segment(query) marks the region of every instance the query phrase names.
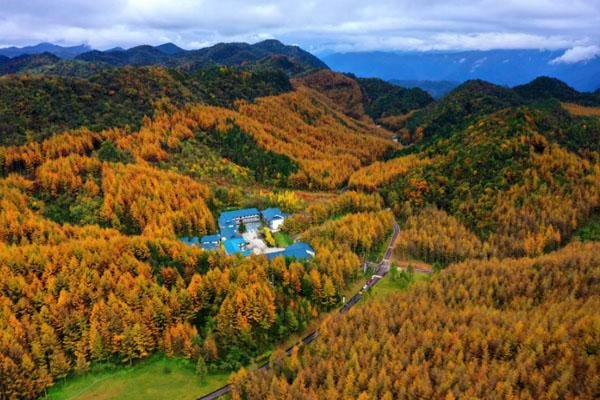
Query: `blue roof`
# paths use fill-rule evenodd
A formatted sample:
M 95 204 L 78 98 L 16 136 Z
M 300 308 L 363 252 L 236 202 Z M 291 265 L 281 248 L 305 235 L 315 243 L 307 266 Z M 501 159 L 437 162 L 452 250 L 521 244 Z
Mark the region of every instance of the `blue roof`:
M 231 224 L 231 222 L 238 218 L 248 217 L 254 215 L 260 215 L 259 209 L 255 208 L 248 208 L 244 209 L 226 211 L 222 212 L 219 217 L 219 226 L 225 226 Z
M 182 237 L 178 239 L 185 244 L 190 246 L 194 245 L 198 246 L 200 243 L 200 239 L 197 237 Z
M 241 250 L 246 243 L 246 241 L 242 238 L 234 238 L 225 240 L 224 245 L 226 253 L 230 255 L 237 254 L 241 254 L 244 256 L 250 255 L 252 251 L 248 250 Z
M 234 238 L 240 236 L 238 232 L 238 230 L 236 226 L 222 226 L 221 229 L 221 237 L 228 239 Z
M 284 218 L 288 215 L 284 213 L 278 208 L 267 208 L 261 212 L 263 217 L 267 222 L 271 222 L 273 220 L 277 218 Z
M 208 243 L 220 242 L 221 238 L 222 237 L 218 234 L 213 234 L 215 235 L 206 235 L 204 236 L 200 239 L 203 244 Z
M 288 257 L 295 258 L 298 260 L 302 260 L 314 257 L 314 250 L 306 243 L 302 242 L 298 242 L 289 246 L 282 251 L 265 254 L 268 259 L 271 260 L 278 256 Z
M 201 243 L 201 247 L 206 250 L 214 250 L 219 248 L 221 239 L 220 235 L 216 234 L 214 235 L 206 235 L 204 236 L 200 239 Z

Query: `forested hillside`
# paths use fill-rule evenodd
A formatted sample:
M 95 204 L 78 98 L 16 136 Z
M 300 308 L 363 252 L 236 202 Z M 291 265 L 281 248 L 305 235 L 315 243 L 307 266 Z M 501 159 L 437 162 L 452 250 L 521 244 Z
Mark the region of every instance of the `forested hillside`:
M 553 101 L 571 102 L 586 106 L 600 106 L 600 98 L 595 94 L 578 92 L 564 83 L 556 79 L 545 77 L 540 77 L 529 83 L 511 89 L 479 80 L 468 81 L 461 85 L 444 97 L 410 116 L 406 122 L 407 133 L 406 143 L 416 142 L 442 136 L 448 136 L 454 131 L 465 128 L 476 118 L 502 109 L 524 105 L 528 105 L 536 107 L 550 107 Z
M 356 172 L 349 179 L 353 187 L 379 191 L 398 214 L 410 216 L 429 204 L 433 204 L 456 217 L 486 243 L 486 254 L 518 256 L 535 255 L 558 247 L 568 242 L 577 228 L 583 226 L 600 205 L 600 169 L 596 142 L 598 138 L 597 120 L 585 125 L 575 117 L 563 132 L 555 130 L 546 131 L 544 126 L 551 119 L 550 114 L 527 108 L 504 110 L 477 119 L 466 129 L 425 148 L 422 152 L 374 164 Z M 552 127 L 559 128 L 561 123 L 556 122 Z
M 556 398 L 592 399 L 598 396 L 600 359 L 598 355 L 598 326 L 600 319 L 596 311 L 600 304 L 600 262 L 597 256 L 600 247 L 597 243 L 572 245 L 562 250 L 539 258 L 515 260 L 468 261 L 457 265 L 433 278 L 431 283 L 418 286 L 408 292 L 352 310 L 343 317 L 334 317 L 322 324 L 319 339 L 311 346 L 293 352 L 290 358 L 273 355 L 269 370 L 252 373 L 241 371 L 233 377 L 233 399 L 382 399 L 415 398 L 453 399 L 458 398 L 504 398 L 527 399 Z
M 105 70 L 86 78 L 34 75 L 0 77 L 0 144 L 20 144 L 29 139 L 40 140 L 51 134 L 74 128 L 83 127 L 96 131 L 113 127 L 128 127 L 133 130 L 138 129 L 144 116 L 153 116 L 156 111 L 172 111 L 189 103 L 204 103 L 221 106 L 232 106 L 234 101 L 239 99 L 252 100 L 257 97 L 278 94 L 292 89 L 286 75 L 281 71 L 269 69 L 254 71 L 225 67 L 214 67 L 187 73 L 155 67 L 133 68 L 135 67 Z
M 340 303 L 341 294 L 359 274 L 360 254 L 373 251 L 390 232 L 392 216 L 378 196 L 349 192 L 338 199 L 317 201 L 313 207 L 330 208 L 332 214 L 315 222 L 295 224 L 316 251 L 316 258 L 302 262 L 279 258 L 269 263 L 265 257 L 238 258 L 190 247 L 178 241 L 177 237 L 213 233 L 217 211 L 246 204 L 281 207 L 294 212 L 306 206 L 294 192 L 276 192 L 279 186 L 314 189 L 339 187 L 355 171 L 398 147 L 388 133 L 367 122 L 355 121 L 338 110 L 324 95 L 303 86 L 291 87 L 284 73 L 268 72 L 273 76 L 223 67 L 197 71 L 192 77 L 157 68 L 135 69 L 127 66 L 87 80 L 40 76 L 4 78 L 5 83 L 48 89 L 37 105 L 23 95 L 21 104 L 34 108 L 45 104 L 48 120 L 33 113 L 20 121 L 47 138 L 40 141 L 29 136 L 27 144 L 0 147 L 0 269 L 4 278 L 0 283 L 0 392 L 3 398 L 35 398 L 63 377 L 86 373 L 92 363 L 129 364 L 157 352 L 204 362 L 214 371 L 236 370 L 295 332 L 301 332 L 314 317 Z M 62 133 L 49 123 L 52 115 L 73 119 L 70 106 L 82 105 L 76 95 L 88 97 L 91 110 L 101 103 L 107 108 L 94 114 L 81 107 L 81 117 L 102 118 L 95 125 L 86 120 L 76 120 L 78 128 Z M 111 90 L 129 92 L 129 102 L 144 101 L 154 118 L 146 117 L 134 103 L 111 103 Z M 138 117 L 139 128 L 118 125 Z M 113 78 L 112 85 L 93 81 L 101 76 Z M 340 212 L 348 214 L 344 219 L 329 221 Z M 108 97 L 97 99 L 92 88 Z M 226 104 L 229 108 L 200 103 Z M 3 97 L 7 108 L 14 104 Z M 369 204 L 362 209 L 351 204 Z
M 352 75 L 346 75 L 326 70 L 321 70 L 295 79 L 299 82 L 324 94 L 340 107 L 343 112 L 354 118 L 361 119 L 371 119 L 388 128 L 394 130 L 397 124 L 396 120 L 415 110 L 419 109 L 429 104 L 433 101 L 430 95 L 418 88 L 407 89 L 378 79 L 370 78 L 357 78 Z

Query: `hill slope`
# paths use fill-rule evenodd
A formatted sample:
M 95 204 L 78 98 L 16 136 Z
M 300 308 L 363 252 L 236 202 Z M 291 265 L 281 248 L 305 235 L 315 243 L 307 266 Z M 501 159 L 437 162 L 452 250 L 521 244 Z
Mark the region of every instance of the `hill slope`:
M 209 68 L 192 74 L 155 67 L 125 68 L 103 70 L 86 78 L 66 77 L 40 75 L 30 76 L 9 76 L 0 78 L 0 87 L 3 94 L 0 98 L 0 144 L 18 144 L 23 142 L 28 135 L 39 139 L 60 131 L 84 126 L 93 130 L 129 125 L 136 130 L 144 116 L 152 116 L 156 110 L 202 102 L 223 106 L 231 106 L 236 99 L 250 100 L 260 96 L 275 94 L 291 90 L 291 86 L 285 73 L 269 70 L 250 72 L 227 68 Z
M 578 98 L 578 94 L 559 84 L 552 95 L 538 88 L 540 81 L 532 82 L 529 98 L 525 99 L 512 90 L 480 81 L 472 81 L 464 84 L 445 98 L 419 111 L 409 118 L 407 125 L 420 123 L 413 132 L 416 144 L 398 154 L 409 154 L 371 165 L 353 174 L 349 180 L 351 187 L 379 191 L 398 215 L 411 217 L 429 204 L 446 211 L 478 236 L 485 244 L 482 255 L 511 256 L 537 255 L 567 243 L 578 227 L 584 226 L 590 217 L 600 205 L 600 171 L 598 161 L 600 146 L 600 118 L 593 113 L 572 114 L 566 110 L 580 111 L 579 106 L 568 104 L 564 106 L 549 95 L 562 96 L 564 92 Z M 414 240 L 415 249 L 421 246 L 428 247 L 428 233 Z M 415 250 L 415 254 L 423 254 L 422 250 Z
M 362 119 L 371 119 L 389 128 L 389 117 L 401 116 L 411 111 L 425 106 L 434 100 L 427 93 L 418 88 L 406 89 L 378 79 L 371 78 L 367 79 L 341 74 L 327 70 L 321 70 L 295 79 L 295 80 L 324 94 L 340 107 L 342 111 L 353 118 Z
M 348 314 L 325 321 L 315 343 L 296 351 L 287 359 L 279 352 L 272 356 L 269 369 L 250 373 L 244 370 L 233 377 L 233 396 L 248 399 L 280 398 L 299 399 L 333 398 L 384 399 L 411 398 L 446 399 L 463 398 L 541 398 L 552 397 L 593 398 L 597 390 L 599 362 L 595 336 L 599 317 L 595 311 L 600 305 L 597 287 L 600 245 L 572 245 L 561 251 L 535 259 L 471 262 L 460 264 L 434 278 L 430 284 L 421 284 L 408 292 L 352 309 Z

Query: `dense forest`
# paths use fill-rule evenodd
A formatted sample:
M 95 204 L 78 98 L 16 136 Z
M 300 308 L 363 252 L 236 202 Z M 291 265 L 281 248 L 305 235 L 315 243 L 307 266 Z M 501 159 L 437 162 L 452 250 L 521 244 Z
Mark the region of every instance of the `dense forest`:
M 257 45 L 216 46 L 202 53 L 191 53 L 170 45 L 82 54 L 77 60 L 59 60 L 45 54 L 0 60 L 10 74 L 0 78 L 0 380 L 0 399 L 37 398 L 58 381 L 87 372 L 94 364 L 128 365 L 156 353 L 190 359 L 214 372 L 233 372 L 233 399 L 375 398 L 593 398 L 598 396 L 598 330 L 600 206 L 600 114 L 596 94 L 583 94 L 547 77 L 513 89 L 478 81 L 467 82 L 436 102 L 422 90 L 409 90 L 383 81 L 332 72 L 299 49 L 268 40 Z M 282 228 L 285 235 L 309 243 L 316 255 L 310 259 L 227 256 L 222 250 L 208 252 L 182 243 L 178 238 L 214 233 L 219 212 L 240 207 L 279 207 L 289 215 Z M 436 271 L 431 281 L 383 301 L 364 303 L 343 317 L 326 316 L 314 346 L 295 350 L 288 359 L 276 347 L 340 304 L 351 286 L 362 285 L 364 261 L 379 259 L 396 220 L 401 227 L 391 260 L 426 263 Z M 269 370 L 251 374 L 241 367 L 266 361 L 273 350 Z
M 9 75 L 0 79 L 0 144 L 21 144 L 29 140 L 40 140 L 54 133 L 75 128 L 84 127 L 95 131 L 116 127 L 126 127 L 132 130 L 139 129 L 144 116 L 152 117 L 157 111 L 173 111 L 186 104 L 201 103 L 229 107 L 238 99 L 252 100 L 257 97 L 277 94 L 291 90 L 291 86 L 285 73 L 277 70 L 267 69 L 252 71 L 221 66 L 203 69 L 190 73 L 156 67 L 128 67 L 101 71 L 86 78 L 67 76 L 37 75 Z
M 592 399 L 598 396 L 600 366 L 597 309 L 600 305 L 598 243 L 571 245 L 560 251 L 536 258 L 515 260 L 465 261 L 434 277 L 431 283 L 419 285 L 406 293 L 354 309 L 342 317 L 334 317 L 322 324 L 319 339 L 313 345 L 293 352 L 291 357 L 285 358 L 279 353 L 272 356 L 269 370 L 252 373 L 242 370 L 233 377 L 233 399 L 301 399 L 496 398 L 530 399 L 557 398 Z

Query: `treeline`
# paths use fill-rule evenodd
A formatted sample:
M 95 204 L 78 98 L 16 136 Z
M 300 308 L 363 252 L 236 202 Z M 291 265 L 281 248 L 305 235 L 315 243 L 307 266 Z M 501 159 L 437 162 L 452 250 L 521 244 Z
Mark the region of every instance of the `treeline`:
M 290 359 L 277 354 L 272 357 L 269 370 L 254 372 L 241 371 L 232 378 L 232 399 L 386 399 L 409 398 L 451 399 L 460 398 L 504 398 L 527 399 L 556 398 L 595 399 L 600 384 L 597 327 L 600 321 L 596 311 L 600 304 L 598 289 L 599 244 L 574 244 L 560 251 L 534 259 L 478 261 L 468 261 L 454 266 L 432 279 L 431 283 L 418 285 L 409 291 L 353 309 L 343 317 L 330 319 L 321 326 L 319 338 L 309 346 L 292 352 Z

